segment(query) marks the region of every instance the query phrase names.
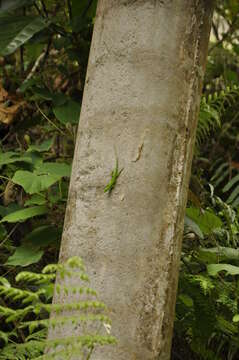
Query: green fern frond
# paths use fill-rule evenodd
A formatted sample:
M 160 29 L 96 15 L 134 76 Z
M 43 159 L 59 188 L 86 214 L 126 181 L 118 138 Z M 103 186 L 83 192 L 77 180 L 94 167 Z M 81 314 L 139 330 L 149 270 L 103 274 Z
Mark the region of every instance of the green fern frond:
M 199 340 L 198 338 L 191 343 L 191 347 L 194 352 L 200 356 L 200 359 L 207 360 L 222 360 L 220 359 L 219 359 L 217 354 L 216 354 L 211 350 L 207 348 L 205 344 L 202 344 Z
M 85 348 L 88 349 L 92 349 L 98 345 L 102 346 L 116 344 L 116 341 L 114 337 L 109 335 L 104 336 L 98 335 L 90 334 L 83 336 L 74 336 L 65 338 L 61 338 L 52 340 L 38 341 L 32 340 L 22 344 L 11 344 L 4 348 L 0 355 L 0 360 L 11 360 L 15 359 L 20 360 L 36 360 L 65 359 L 67 354 L 72 356 L 73 352 L 79 356 L 79 351 Z M 51 349 L 51 353 L 43 355 L 43 351 L 47 348 Z
M 229 336 L 233 335 L 237 335 L 238 333 L 238 329 L 236 325 L 231 322 L 227 321 L 226 319 L 221 316 L 218 316 L 217 319 L 217 325 L 218 329 L 219 329 L 224 333 L 228 334 Z
M 209 137 L 212 132 L 221 127 L 221 117 L 223 113 L 226 109 L 226 106 L 230 106 L 235 103 L 236 99 L 239 95 L 239 87 L 235 85 L 231 85 L 226 87 L 225 89 L 220 91 L 221 92 L 216 92 L 207 96 L 203 96 L 201 100 L 199 116 L 197 131 L 196 136 L 196 149 Z
M 200 108 L 199 118 L 198 123 L 196 137 L 196 147 L 199 147 L 204 140 L 209 136 L 212 131 L 221 126 L 221 124 L 220 115 L 218 111 L 209 104 L 207 103 L 205 98 L 202 98 Z
M 116 340 L 115 337 L 108 335 L 105 336 L 92 334 L 87 334 L 89 335 L 75 336 L 71 336 L 64 338 L 60 338 L 52 340 L 47 340 L 42 344 L 44 348 L 46 347 L 54 349 L 61 346 L 64 347 L 77 345 L 77 344 L 82 346 L 83 347 L 92 348 L 96 345 L 116 344 Z
M 33 283 L 37 285 L 41 284 L 48 283 L 55 280 L 56 274 L 39 274 L 26 271 L 23 271 L 16 276 L 16 281 L 19 282 L 23 281 L 21 282 Z
M 206 295 L 210 294 L 211 290 L 215 288 L 215 285 L 214 285 L 212 280 L 208 277 L 203 275 L 191 275 L 190 278 L 192 283 L 199 284 L 202 291 L 204 295 Z
M 0 360 L 28 360 L 33 359 L 40 356 L 44 347 L 44 342 L 34 341 L 29 341 L 23 344 L 19 344 L 15 343 L 9 344 L 2 349 L 0 355 Z
M 5 315 L 6 319 L 6 323 L 15 322 L 15 321 L 19 321 L 23 320 L 26 316 L 32 313 L 36 313 L 36 311 L 35 306 L 31 305 L 22 309 L 18 309 L 14 310 L 11 312 L 9 312 L 9 315 Z M 13 309 L 5 308 L 8 310 L 12 310 Z M 4 317 L 4 314 L 3 315 Z
M 106 305 L 102 302 L 98 301 L 79 301 L 79 302 L 60 304 L 37 304 L 37 307 L 39 310 L 43 309 L 50 313 L 50 312 L 54 312 L 59 313 L 63 311 L 75 311 L 93 309 L 106 309 Z
M 218 160 L 218 161 L 213 164 L 213 168 L 211 168 L 211 170 L 216 169 L 214 172 L 213 176 L 211 177 L 211 181 L 214 186 L 215 187 L 219 185 L 229 174 L 229 163 L 227 162 L 222 162 L 221 164 L 221 159 Z
M 0 316 L 3 317 L 7 317 L 12 315 L 15 314 L 15 310 L 12 310 L 12 309 L 5 306 L 4 308 L 4 306 L 0 306 Z
M 14 332 L 10 333 L 0 333 L 0 337 L 5 344 L 0 355 L 0 360 L 59 359 L 64 359 L 76 352 L 78 359 L 89 359 L 92 351 L 97 346 L 101 346 L 115 343 L 115 338 L 109 335 L 110 319 L 103 312 L 106 308 L 105 304 L 97 300 L 97 294 L 91 287 L 83 286 L 90 280 L 85 272 L 82 260 L 77 258 L 73 258 L 68 260 L 65 264 L 55 264 L 46 266 L 41 274 L 38 274 L 25 271 L 17 275 L 16 282 L 24 281 L 27 287 L 27 283 L 36 287 L 36 291 L 22 290 L 14 287 L 4 278 L 0 279 L 0 294 L 7 300 L 15 304 L 13 308 L 5 306 L 0 306 L 0 315 L 5 323 L 13 325 Z M 66 301 L 68 297 L 72 302 L 65 301 L 63 304 L 48 304 L 45 294 L 47 286 L 53 285 L 56 275 L 61 279 L 67 279 L 78 284 L 71 287 L 65 285 L 65 281 L 61 281 L 57 284 L 55 289 L 57 294 L 63 294 Z M 71 325 L 74 329 L 74 336 L 51 339 L 46 339 L 48 330 L 63 329 Z M 17 335 L 18 330 L 24 332 L 25 341 L 23 342 Z M 44 354 L 45 349 L 50 349 L 50 353 Z M 49 313 L 55 314 L 49 318 Z M 93 328 L 96 333 L 91 333 Z M 14 337 L 18 340 L 15 344 Z M 82 333 L 77 334 L 78 330 Z
M 51 360 L 55 359 L 60 360 L 60 359 L 64 360 L 68 357 L 65 356 L 70 356 L 71 359 L 73 355 L 77 355 L 79 360 L 82 358 L 78 355 L 83 355 L 79 352 L 85 348 L 91 351 L 97 345 L 103 346 L 106 345 L 113 345 L 117 343 L 114 337 L 107 335 L 108 336 L 92 335 L 93 334 L 85 336 L 70 337 L 66 339 L 59 339 L 46 342 L 46 346 L 52 349 L 56 349 L 55 351 L 51 353 L 43 355 L 32 360 Z M 57 349 L 60 347 L 60 350 Z
M 234 175 L 231 180 L 226 184 L 222 190 L 225 193 L 231 190 L 231 192 L 227 199 L 226 203 L 233 205 L 231 206 L 235 207 L 239 205 L 239 174 Z
M 17 301 L 21 300 L 23 304 L 26 303 L 30 303 L 34 301 L 39 301 L 39 295 L 40 294 L 29 291 L 23 290 L 16 288 L 11 287 L 9 288 L 4 286 L 0 286 L 0 295 L 1 295 L 6 299 L 12 298 L 10 299 L 13 301 Z
M 87 295 L 96 296 L 97 294 L 95 290 L 91 288 L 86 287 L 82 287 L 72 286 L 70 287 L 62 285 L 57 284 L 55 287 L 56 293 L 58 294 L 63 293 L 66 295 L 71 295 L 69 294 L 76 295 L 81 295 L 85 294 Z
M 210 337 L 213 332 L 215 328 L 216 314 L 215 304 L 213 300 L 212 292 L 214 291 L 214 285 L 212 281 L 205 275 L 192 275 L 184 274 L 180 282 L 182 287 L 180 290 L 187 294 L 190 294 L 190 297 L 193 301 L 193 309 L 191 322 L 192 338 L 196 338 L 200 339 L 200 342 L 203 343 Z
M 79 325 L 79 323 L 83 323 L 98 322 L 106 324 L 110 324 L 111 322 L 109 318 L 107 316 L 100 314 L 86 313 L 88 314 L 69 316 L 63 316 L 53 317 L 49 319 L 38 320 L 32 321 L 27 321 L 23 323 L 20 327 L 22 328 L 33 327 L 35 328 L 40 327 L 44 327 L 49 328 L 47 327 L 55 328 L 59 326 L 62 326 L 67 324 L 70 323 L 75 326 L 75 325 Z
M 225 89 L 218 92 L 214 92 L 213 94 L 209 94 L 207 98 L 207 102 L 211 104 L 215 108 L 216 108 L 221 112 L 225 110 L 225 105 L 232 106 L 234 102 L 235 104 L 236 99 L 239 95 L 239 87 L 236 85 L 227 85 Z
M 69 259 L 64 264 L 58 263 L 60 264 L 50 264 L 44 267 L 42 271 L 43 274 L 60 272 L 62 271 L 65 275 L 66 271 L 66 269 L 69 268 L 80 270 L 83 272 L 85 271 L 85 267 L 84 267 L 82 259 L 78 257 L 73 257 Z

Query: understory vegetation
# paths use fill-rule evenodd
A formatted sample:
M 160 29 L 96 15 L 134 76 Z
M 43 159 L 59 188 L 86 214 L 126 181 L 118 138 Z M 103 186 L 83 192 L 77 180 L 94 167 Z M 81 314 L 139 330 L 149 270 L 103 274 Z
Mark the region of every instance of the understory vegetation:
M 95 298 L 96 294 L 87 284 L 88 279 L 80 259 L 70 259 L 66 265 L 48 265 L 57 263 L 73 157 L 96 6 L 97 0 L 1 0 L 0 6 L 0 44 L 0 265 L 0 360 L 54 358 L 53 352 L 43 355 L 45 347 L 63 346 L 65 352 L 64 359 L 75 351 L 81 351 L 82 359 L 89 359 L 94 347 L 116 342 L 110 335 L 110 321 L 104 314 L 104 305 Z M 239 4 L 237 0 L 218 1 L 213 21 L 212 33 L 200 112 L 186 215 L 172 353 L 172 360 L 235 360 L 239 358 L 239 164 L 238 156 L 239 140 Z M 81 322 L 95 321 L 104 331 L 96 334 L 80 333 L 76 345 L 76 340 L 67 338 L 53 344 L 46 341 L 47 328 L 62 326 L 68 321 L 77 322 L 77 318 L 58 315 L 55 321 L 49 319 L 49 312 L 66 310 L 51 304 L 56 270 L 64 276 L 75 276 L 78 271 L 83 285 L 73 290 L 81 297 L 70 310 L 76 309 Z M 64 286 L 58 290 L 70 295 Z M 74 273 L 69 272 L 72 266 Z

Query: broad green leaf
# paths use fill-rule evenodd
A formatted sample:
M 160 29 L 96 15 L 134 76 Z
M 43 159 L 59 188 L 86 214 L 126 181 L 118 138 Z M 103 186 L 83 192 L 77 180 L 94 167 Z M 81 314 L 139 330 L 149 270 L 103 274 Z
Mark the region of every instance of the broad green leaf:
M 59 202 L 64 201 L 66 200 L 63 197 L 63 195 L 61 191 L 60 192 L 58 187 L 58 189 L 53 189 L 55 190 L 54 192 L 50 192 L 48 195 L 48 201 L 49 201 L 51 205 L 53 205 Z
M 19 93 L 23 93 L 28 89 L 33 87 L 34 84 L 35 86 L 36 80 L 37 79 L 33 78 L 28 79 L 26 78 L 21 84 L 19 88 L 17 89 L 19 89 Z M 29 45 L 28 43 L 27 45 Z
M 239 322 L 239 314 L 235 314 L 237 315 L 234 315 L 232 321 L 235 322 Z
M 185 223 L 184 223 L 186 228 L 187 228 L 191 231 L 195 233 L 200 239 L 203 239 L 204 237 L 202 232 L 199 227 L 193 220 L 186 216 L 185 217 Z
M 35 1 L 33 0 L 1 0 L 0 5 L 0 14 L 7 11 L 11 11 L 24 6 L 30 5 Z
M 10 160 L 15 156 L 19 157 L 18 156 L 18 154 L 14 152 L 10 151 L 11 152 L 0 153 L 0 166 L 7 164 L 12 161 Z
M 33 42 L 27 42 L 29 43 L 25 44 L 24 49 L 26 56 L 29 62 L 35 62 L 44 51 L 45 45 L 44 43 L 39 43 L 35 41 L 31 41 Z M 34 82 L 32 82 L 32 86 L 35 82 L 35 84 L 39 84 L 39 81 L 37 81 L 37 78 L 34 78 Z M 33 78 L 27 79 L 27 77 L 24 81 L 26 80 L 26 82 L 33 80 Z
M 57 227 L 52 226 L 44 225 L 46 226 L 41 226 L 35 229 L 29 234 L 28 234 L 24 240 L 24 243 L 33 246 L 45 247 L 50 245 L 51 244 L 55 244 L 60 240 L 61 232 Z
M 64 163 L 56 163 L 44 162 L 46 163 L 37 164 L 36 169 L 37 170 L 35 170 L 37 174 L 44 174 L 61 177 L 70 177 L 71 173 L 71 165 Z
M 237 249 L 226 247 L 214 247 L 212 248 L 200 248 L 198 254 L 198 258 L 203 261 L 206 262 L 211 263 L 223 261 L 238 260 L 239 260 L 239 249 Z
M 70 100 L 65 94 L 59 92 L 55 93 L 50 92 L 47 88 L 37 87 L 39 86 L 33 86 L 31 90 L 32 90 L 34 94 L 34 98 L 38 99 L 38 98 L 50 101 L 52 101 L 55 107 L 60 106 L 61 106 Z
M 215 251 L 209 251 L 212 249 L 203 248 L 199 248 L 198 252 L 197 253 L 197 259 L 200 261 L 204 262 L 205 264 L 209 264 L 216 263 L 220 261 L 219 258 L 218 253 L 213 252 Z
M 35 194 L 31 197 L 31 198 L 25 201 L 24 206 L 35 205 L 42 205 L 46 204 L 47 201 L 43 195 Z
M 1 221 L 2 222 L 6 222 L 13 223 L 26 220 L 35 216 L 39 216 L 44 214 L 48 212 L 48 210 L 46 206 L 36 206 L 30 208 L 19 210 L 10 214 L 6 215 Z
M 192 307 L 193 305 L 193 301 L 191 297 L 186 294 L 180 294 L 178 297 L 178 298 L 182 303 L 188 307 Z
M 5 165 L 17 162 L 23 162 L 32 163 L 32 158 L 28 155 L 22 155 L 18 153 L 14 152 L 6 152 L 4 153 L 0 153 L 0 167 L 4 165 Z
M 31 157 L 31 159 L 33 166 L 37 166 L 36 165 L 43 162 L 43 158 L 41 153 L 39 152 L 28 152 L 27 154 L 27 151 L 25 156 L 28 156 L 30 159 Z
M 35 247 L 31 247 L 28 245 L 22 245 L 16 249 L 13 255 L 9 257 L 5 265 L 17 266 L 21 266 L 24 267 L 39 262 L 42 257 L 44 253 L 44 251 L 40 250 L 41 249 Z
M 69 99 L 65 94 L 59 93 L 54 93 L 54 96 L 53 94 L 52 99 L 54 107 L 62 106 L 63 105 L 69 101 Z
M 30 16 L 20 16 L 9 14 L 2 14 L 0 17 L 0 28 L 5 30 L 0 32 L 0 55 L 5 56 L 11 54 L 38 32 L 42 30 L 48 26 L 49 22 L 40 17 Z
M 37 193 L 39 193 L 47 189 L 61 178 L 61 176 L 59 175 L 40 175 L 28 171 L 24 171 L 20 170 L 18 171 L 17 171 L 12 179 L 13 182 L 23 187 L 26 193 L 32 194 Z
M 2 225 L 4 224 L 0 224 L 0 242 L 4 240 L 6 238 L 7 234 L 7 232 L 4 226 Z
M 209 211 L 204 211 L 203 213 L 197 208 L 196 208 L 191 207 L 186 209 L 186 215 L 196 223 L 204 234 L 208 234 L 212 233 L 214 229 L 221 228 L 222 226 L 222 222 L 220 218 L 213 213 Z
M 32 151 L 39 152 L 45 152 L 50 150 L 53 144 L 54 140 L 54 138 L 53 138 L 46 140 L 40 144 L 38 145 L 30 145 L 28 149 L 27 148 L 27 152 L 34 152 Z
M 208 274 L 212 276 L 216 276 L 219 272 L 224 271 L 226 272 L 226 275 L 239 275 L 239 267 L 233 265 L 227 264 L 210 264 L 206 266 L 208 267 L 207 268 Z
M 60 106 L 54 107 L 53 110 L 54 114 L 59 121 L 63 124 L 70 123 L 74 124 L 78 124 L 80 116 L 80 112 L 81 108 L 80 104 L 72 100 L 68 100 L 66 103 Z
M 47 88 L 37 87 L 34 86 L 32 89 L 32 90 L 35 96 L 36 95 L 41 99 L 47 100 L 51 101 L 53 97 L 53 95 Z
M 21 209 L 20 205 L 19 205 L 16 203 L 12 203 L 7 206 L 1 206 L 0 204 L 0 216 L 3 217 L 11 213 Z
M 6 207 L 5 207 L 1 205 L 0 206 L 0 216 L 2 217 L 6 215 L 7 214 L 6 211 Z

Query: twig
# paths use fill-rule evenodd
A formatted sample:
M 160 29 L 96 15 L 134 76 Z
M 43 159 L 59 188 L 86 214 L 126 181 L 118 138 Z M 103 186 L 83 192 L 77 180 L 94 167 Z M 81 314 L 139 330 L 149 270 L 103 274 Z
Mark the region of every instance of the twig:
M 223 35 L 221 39 L 222 40 L 220 40 L 213 45 L 211 47 L 208 52 L 209 53 L 216 47 L 217 47 L 225 41 L 228 37 L 232 36 L 237 27 L 237 23 L 238 17 L 235 17 L 231 23 L 229 30 L 225 33 Z
M 7 139 L 11 134 L 10 130 L 4 137 L 1 141 L 1 143 L 2 143 L 7 140 Z
M 46 49 L 44 53 L 43 59 L 41 65 L 42 69 L 43 68 L 46 62 L 47 58 L 49 55 L 50 49 L 52 42 L 52 38 L 50 38 L 47 45 Z
M 212 28 L 215 36 L 218 42 L 220 40 L 218 32 L 218 29 L 215 23 L 213 21 L 212 24 Z
M 87 356 L 86 360 L 89 360 L 90 359 L 94 349 L 94 346 L 92 346 L 88 355 Z
M 18 135 L 16 132 L 15 137 L 17 142 L 19 146 L 20 150 L 23 150 L 23 147 L 18 137 Z
M 48 117 L 41 109 L 37 103 L 35 103 L 36 106 L 38 110 L 45 119 L 54 127 L 64 136 L 65 136 L 65 134 L 52 120 L 48 118 Z
M 50 47 L 52 42 L 51 38 L 48 43 L 46 48 L 43 53 L 41 53 L 39 57 L 36 60 L 31 70 L 24 81 L 23 82 L 21 86 L 32 78 L 35 73 L 40 65 L 43 67 L 49 54 Z M 19 88 L 16 90 L 17 94 L 20 90 L 20 88 Z
M 94 0 L 89 0 L 89 1 L 82 15 L 83 18 L 87 13 L 93 3 Z
M 45 4 L 43 0 L 41 0 L 41 3 L 43 11 L 46 17 L 47 19 L 48 17 L 48 12 Z
M 40 16 L 44 17 L 44 16 L 41 11 L 37 4 L 36 3 L 35 1 L 34 4 L 33 4 L 37 11 Z
M 1 175 L 0 174 L 0 179 L 4 179 L 10 181 L 12 180 L 8 177 Z
M 24 45 L 20 46 L 20 70 L 21 76 L 23 79 L 24 73 L 24 46 L 22 46 Z
M 144 145 L 144 142 L 143 142 L 139 145 L 138 149 L 138 153 L 135 159 L 131 161 L 136 162 L 140 159 Z
M 45 53 L 41 53 L 39 57 L 36 60 L 31 70 L 24 81 L 23 84 L 29 80 L 31 80 L 29 79 L 33 76 L 37 69 L 41 61 L 44 57 Z M 17 89 L 17 93 L 19 90 L 20 89 Z
M 4 246 L 3 245 L 10 237 L 19 225 L 19 223 L 17 223 L 9 233 L 9 235 L 8 233 L 4 240 L 0 243 L 0 247 Z

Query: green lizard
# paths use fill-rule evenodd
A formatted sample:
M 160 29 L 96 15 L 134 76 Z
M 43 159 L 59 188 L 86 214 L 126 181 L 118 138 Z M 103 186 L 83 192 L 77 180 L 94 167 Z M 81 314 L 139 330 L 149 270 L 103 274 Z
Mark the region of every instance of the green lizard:
M 117 182 L 117 180 L 123 170 L 123 167 L 120 171 L 118 168 L 118 159 L 116 156 L 116 162 L 115 167 L 111 174 L 111 178 L 109 182 L 104 189 L 105 194 L 107 191 L 110 194 L 114 188 Z

